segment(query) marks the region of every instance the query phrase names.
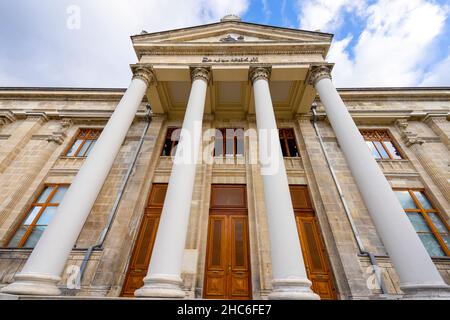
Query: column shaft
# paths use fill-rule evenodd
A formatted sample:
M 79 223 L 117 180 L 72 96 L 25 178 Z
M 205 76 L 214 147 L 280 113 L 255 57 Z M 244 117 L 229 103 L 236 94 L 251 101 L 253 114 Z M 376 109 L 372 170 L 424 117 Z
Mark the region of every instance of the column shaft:
M 209 73 L 206 69 L 197 68 L 193 70 L 193 81 L 180 136 L 169 181 L 168 187 L 158 228 L 148 272 L 144 280 L 144 286 L 135 292 L 135 296 L 141 296 L 171 298 L 183 298 L 185 294 L 182 288 L 181 272 L 193 192 L 197 161 L 201 139 L 203 114 L 204 110 Z
M 313 74 L 313 83 L 319 95 L 337 139 L 377 230 L 389 254 L 391 260 L 399 276 L 401 289 L 407 293 L 417 293 L 421 291 L 447 289 L 447 287 L 436 268 L 410 222 L 406 216 L 401 205 L 392 189 L 366 145 L 360 133 L 333 84 L 329 75 L 329 70 L 325 71 L 319 69 L 317 73 Z
M 97 142 L 69 188 L 59 206 L 55 215 L 40 239 L 21 272 L 15 276 L 15 282 L 2 289 L 2 292 L 17 294 L 59 295 L 60 291 L 56 285 L 60 280 L 60 276 L 72 249 L 99 193 L 125 137 L 145 94 L 148 84 L 141 76 L 135 76 L 131 83 L 101 134 Z
M 272 282 L 273 290 L 269 297 L 271 299 L 320 299 L 310 288 L 311 284 L 307 277 L 300 244 L 284 162 L 268 82 L 268 69 L 258 68 L 253 71 L 252 76 L 254 93 L 259 146 L 259 153 L 264 190 L 264 197 L 267 211 L 272 265 Z

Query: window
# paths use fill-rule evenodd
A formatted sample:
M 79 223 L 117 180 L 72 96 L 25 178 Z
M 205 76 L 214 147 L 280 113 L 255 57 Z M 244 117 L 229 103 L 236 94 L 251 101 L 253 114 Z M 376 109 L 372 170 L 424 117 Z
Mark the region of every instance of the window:
M 387 130 L 361 130 L 361 133 L 373 156 L 377 159 L 402 159 L 402 155 L 400 153 L 398 148 Z
M 167 131 L 166 137 L 162 151 L 161 156 L 174 156 L 175 154 L 176 147 L 178 144 L 180 136 L 181 130 L 180 128 L 168 128 Z
M 244 156 L 244 130 L 241 128 L 233 129 L 235 128 L 221 128 L 215 130 L 214 152 L 214 156 L 218 157 L 223 156 Z
M 90 152 L 95 144 L 101 132 L 101 129 L 81 129 L 78 134 L 75 140 L 72 144 L 70 148 L 66 151 L 65 156 L 70 157 L 87 157 Z
M 445 221 L 441 217 L 439 211 L 435 209 L 423 191 L 419 190 L 410 189 L 406 190 L 394 190 L 409 219 L 414 227 L 425 247 L 430 255 L 435 257 L 444 256 L 450 256 L 450 243 L 449 228 Z
M 286 157 L 299 157 L 300 155 L 298 151 L 298 150 L 293 129 L 279 129 L 279 134 L 281 147 L 283 156 Z
M 46 185 L 44 189 L 36 199 L 35 199 L 14 235 L 9 242 L 8 247 L 18 247 L 33 248 L 36 244 L 54 215 L 59 204 L 68 188 L 68 185 L 51 184 L 53 185 Z

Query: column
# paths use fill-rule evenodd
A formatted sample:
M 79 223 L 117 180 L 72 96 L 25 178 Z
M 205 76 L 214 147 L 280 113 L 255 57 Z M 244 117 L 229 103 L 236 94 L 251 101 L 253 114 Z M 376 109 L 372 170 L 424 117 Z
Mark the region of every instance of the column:
M 124 140 L 130 126 L 141 103 L 148 86 L 154 79 L 150 69 L 143 67 L 137 67 L 131 83 L 102 132 L 97 142 L 69 188 L 59 206 L 55 215 L 35 247 L 21 272 L 14 277 L 14 282 L 1 290 L 1 292 L 13 294 L 36 295 L 59 295 L 60 291 L 56 285 L 60 280 L 60 276 L 73 247 L 97 197 Z
M 427 297 L 447 293 L 448 287 L 443 280 L 403 210 L 395 194 L 369 150 L 348 111 L 331 80 L 330 67 L 326 65 L 312 67 L 307 81 L 315 87 L 319 95 L 337 139 L 361 194 L 379 235 L 387 251 L 400 279 L 400 287 L 408 296 L 415 296 L 423 294 Z
M 151 258 L 148 272 L 144 280 L 144 286 L 135 291 L 135 296 L 144 297 L 175 298 L 184 298 L 185 294 L 182 288 L 181 272 L 190 212 L 192 195 L 195 181 L 196 166 L 201 140 L 203 115 L 208 84 L 210 77 L 210 71 L 205 68 L 194 68 L 191 73 L 192 85 L 178 144 L 170 178 Z
M 260 161 L 268 223 L 272 265 L 272 284 L 273 290 L 268 299 L 320 299 L 310 288 L 311 282 L 307 277 L 300 244 L 290 193 L 287 176 L 284 164 L 275 117 L 269 87 L 270 69 L 263 67 L 255 67 L 251 72 L 250 77 L 253 85 L 258 133 L 259 157 Z
M 447 172 L 442 171 L 424 149 L 423 145 L 425 141 L 419 138 L 418 138 L 417 134 L 410 131 L 408 131 L 408 122 L 404 119 L 396 120 L 396 124 L 400 131 L 403 139 L 407 147 L 411 148 L 414 153 L 422 166 L 435 184 L 440 190 L 445 198 L 450 204 L 450 185 L 447 179 Z

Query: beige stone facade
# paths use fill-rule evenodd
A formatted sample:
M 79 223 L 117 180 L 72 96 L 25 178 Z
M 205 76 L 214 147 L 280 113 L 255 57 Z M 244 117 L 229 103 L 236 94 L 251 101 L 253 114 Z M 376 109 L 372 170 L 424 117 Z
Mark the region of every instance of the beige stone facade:
M 181 127 L 190 86 L 189 67 L 205 64 L 212 69 L 212 80 L 209 85 L 202 129 L 205 137 L 212 129 L 228 127 L 241 128 L 249 132 L 256 129 L 254 99 L 248 74 L 251 64 L 271 65 L 271 90 L 278 128 L 294 128 L 300 157 L 284 158 L 289 184 L 307 185 L 329 257 L 339 299 L 353 299 L 402 298 L 398 277 L 374 225 L 318 97 L 306 78 L 311 65 L 323 62 L 331 40 L 331 35 L 248 24 L 235 21 L 226 21 L 208 26 L 137 36 L 132 39 L 141 64 L 151 66 L 158 84 L 150 86 L 73 249 L 58 287 L 68 296 L 118 297 L 120 293 L 152 183 L 168 183 L 173 158 L 160 156 L 168 127 Z M 47 183 L 71 183 L 86 159 L 66 157 L 64 153 L 80 128 L 104 128 L 125 90 L 111 89 L 0 88 L 0 288 L 11 283 L 30 255 L 31 249 L 8 248 L 8 242 L 35 197 Z M 423 188 L 445 220 L 450 223 L 449 185 L 450 88 L 357 88 L 338 90 L 352 117 L 360 129 L 388 129 L 405 157 L 400 160 L 377 160 L 378 164 L 392 188 Z M 248 134 L 245 138 L 245 158 L 215 159 L 213 163 L 199 163 L 197 167 L 184 255 L 182 278 L 187 297 L 201 299 L 203 292 L 211 184 L 245 184 L 247 189 L 249 226 L 249 238 L 253 299 L 266 299 L 271 290 L 271 262 L 267 218 L 259 165 L 248 160 L 257 158 L 257 135 Z M 364 247 L 376 256 L 387 291 L 383 293 L 376 286 L 369 258 L 358 253 L 357 244 L 312 124 L 310 105 L 317 102 L 318 124 L 332 167 L 335 171 Z M 148 130 L 103 246 L 94 250 L 82 279 L 80 288 L 71 288 L 74 266 L 80 266 L 88 247 L 95 244 L 105 225 L 137 148 L 146 123 L 146 104 L 151 104 L 153 112 Z M 450 256 L 432 259 L 444 279 L 450 285 Z M 228 35 L 243 35 L 244 42 L 225 42 L 219 40 Z M 207 149 L 209 141 L 203 140 L 202 146 Z

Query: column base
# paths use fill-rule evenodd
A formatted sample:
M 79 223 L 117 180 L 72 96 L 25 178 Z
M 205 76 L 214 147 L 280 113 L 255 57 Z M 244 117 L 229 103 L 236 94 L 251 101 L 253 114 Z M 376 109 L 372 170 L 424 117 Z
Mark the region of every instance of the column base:
M 14 282 L 1 289 L 0 292 L 8 294 L 19 295 L 35 295 L 54 296 L 61 295 L 61 291 L 56 285 L 61 279 L 60 277 L 56 276 L 40 274 L 31 274 L 21 273 L 14 276 Z
M 273 291 L 267 296 L 271 300 L 320 300 L 320 297 L 312 291 L 310 287 L 312 283 L 307 279 L 277 279 L 272 281 Z
M 403 299 L 416 300 L 450 300 L 450 286 L 443 284 L 436 284 L 432 285 L 422 284 L 416 285 L 412 284 L 410 285 L 400 285 L 400 289 L 405 293 Z
M 182 280 L 180 277 L 171 275 L 158 275 L 153 275 L 149 276 L 144 279 L 144 286 L 134 292 L 135 297 L 147 297 L 167 299 L 181 299 L 185 298 L 185 293 L 182 289 Z

